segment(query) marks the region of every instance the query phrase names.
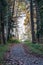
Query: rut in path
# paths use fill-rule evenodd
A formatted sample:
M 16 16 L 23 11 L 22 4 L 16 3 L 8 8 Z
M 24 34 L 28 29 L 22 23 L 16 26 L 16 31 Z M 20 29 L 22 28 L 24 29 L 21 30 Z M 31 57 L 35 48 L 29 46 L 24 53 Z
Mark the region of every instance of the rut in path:
M 13 45 L 10 50 L 10 52 L 7 52 L 5 55 L 4 61 L 4 65 L 43 65 L 43 58 L 38 57 L 40 58 L 38 58 L 32 55 L 25 53 L 25 51 L 22 45 L 23 44 L 16 44 L 18 45 Z

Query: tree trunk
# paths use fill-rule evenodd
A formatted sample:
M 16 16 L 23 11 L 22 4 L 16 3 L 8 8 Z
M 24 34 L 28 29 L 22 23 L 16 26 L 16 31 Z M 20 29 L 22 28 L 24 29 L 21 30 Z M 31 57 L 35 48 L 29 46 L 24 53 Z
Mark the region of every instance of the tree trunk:
M 6 44 L 5 39 L 4 28 L 4 9 L 3 11 L 4 6 L 2 4 L 2 0 L 1 3 L 1 40 L 2 44 Z
M 2 36 L 3 44 L 6 44 L 5 39 L 4 28 L 4 23 L 1 23 L 1 24 Z
M 13 17 L 14 13 L 14 9 L 15 1 L 13 1 L 13 5 L 11 6 L 13 6 L 12 10 L 12 14 L 9 18 L 8 25 L 8 33 L 7 40 L 9 40 L 10 36 L 11 25 L 11 21 Z M 9 8 L 8 8 L 11 13 L 10 7 L 9 5 Z
M 12 17 L 14 14 L 14 12 L 15 0 L 14 0 L 13 4 L 12 13 Z
M 32 0 L 30 2 L 30 8 L 31 20 L 31 26 L 32 38 L 32 43 L 36 43 L 35 36 L 34 26 L 33 15 L 33 7 Z
M 9 40 L 10 36 L 10 31 L 11 27 L 10 29 L 11 25 L 11 22 L 9 18 L 8 25 L 8 33 L 7 40 Z
M 37 25 L 37 42 L 41 41 L 40 40 L 39 37 L 40 39 L 39 29 L 40 31 L 40 20 L 41 22 L 40 18 L 39 7 L 37 1 L 35 0 L 36 8 L 37 19 L 36 17 L 37 21 L 36 20 Z

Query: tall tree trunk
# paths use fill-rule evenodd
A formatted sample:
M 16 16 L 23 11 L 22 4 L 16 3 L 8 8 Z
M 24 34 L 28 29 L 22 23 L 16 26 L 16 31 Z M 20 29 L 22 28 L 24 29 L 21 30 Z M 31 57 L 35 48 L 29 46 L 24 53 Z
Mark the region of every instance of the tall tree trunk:
M 9 8 L 8 7 L 9 12 L 11 12 L 11 13 L 13 15 L 9 16 L 8 27 L 8 33 L 7 40 L 9 40 L 10 36 L 11 24 L 12 21 L 11 21 L 13 17 L 14 13 L 14 9 L 15 1 L 13 1 L 13 6 L 12 4 L 13 8 L 10 10 L 10 6 L 8 6 Z M 12 12 L 10 11 L 12 10 Z
M 37 41 L 38 43 L 40 41 L 39 37 L 40 39 L 39 29 L 40 31 L 40 23 L 41 19 L 40 18 L 39 7 L 37 1 L 35 0 L 36 10 L 37 18 L 36 16 L 37 22 L 36 20 L 37 26 Z
M 0 2 L 0 44 L 1 42 L 1 0 Z
M 33 5 L 32 0 L 30 2 L 30 8 L 31 20 L 31 26 L 32 38 L 32 43 L 36 43 L 35 36 L 34 26 L 33 15 Z
M 12 13 L 12 17 L 14 14 L 14 12 L 15 0 L 14 0 L 13 4 Z
M 4 10 L 3 9 L 4 7 L 1 0 L 1 39 L 3 44 L 6 44 L 5 39 L 4 28 Z
M 9 18 L 8 25 L 8 33 L 7 40 L 9 40 L 10 36 L 10 31 L 11 27 L 10 29 L 11 25 L 11 20 Z
M 5 39 L 4 28 L 4 23 L 1 23 L 1 27 L 2 33 L 3 44 L 6 44 Z

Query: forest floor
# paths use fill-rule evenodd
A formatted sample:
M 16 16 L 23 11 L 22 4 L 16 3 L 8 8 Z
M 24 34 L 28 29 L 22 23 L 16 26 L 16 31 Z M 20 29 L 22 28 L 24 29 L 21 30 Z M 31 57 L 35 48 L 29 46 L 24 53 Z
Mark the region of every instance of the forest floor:
M 25 48 L 27 47 L 23 44 L 12 44 L 14 45 L 10 45 L 9 51 L 8 51 L 4 54 L 4 58 L 3 62 L 4 64 L 2 65 L 43 65 L 43 58 L 38 56 L 32 55 L 34 54 L 26 53 L 29 51 L 30 52 L 28 48 Z M 28 51 L 25 50 L 28 49 Z

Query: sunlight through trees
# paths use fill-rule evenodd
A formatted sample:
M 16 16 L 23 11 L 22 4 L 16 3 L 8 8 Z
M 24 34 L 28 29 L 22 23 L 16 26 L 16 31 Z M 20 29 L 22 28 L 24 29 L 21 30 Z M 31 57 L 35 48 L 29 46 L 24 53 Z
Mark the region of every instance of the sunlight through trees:
M 0 43 L 2 43 L 2 44 L 6 44 L 6 42 L 11 38 L 14 37 L 14 38 L 19 39 L 19 33 L 18 33 L 19 26 L 18 26 L 18 20 L 20 16 L 22 18 L 22 17 L 25 17 L 23 25 L 24 25 L 25 28 L 25 31 L 24 32 L 26 32 L 26 34 L 25 33 L 23 33 L 24 34 L 23 38 L 27 34 L 28 37 L 28 40 L 29 40 L 29 34 L 31 38 L 33 43 L 39 42 L 39 43 L 43 43 L 43 0 L 40 1 L 40 0 L 0 0 Z M 27 16 L 21 15 L 24 13 Z M 19 21 L 22 22 L 22 21 Z M 14 35 L 13 35 L 14 32 Z M 42 3 L 40 4 L 40 3 Z M 20 24 L 20 25 L 22 25 Z M 28 30 L 26 31 L 26 30 Z M 28 31 L 28 32 L 27 31 Z

